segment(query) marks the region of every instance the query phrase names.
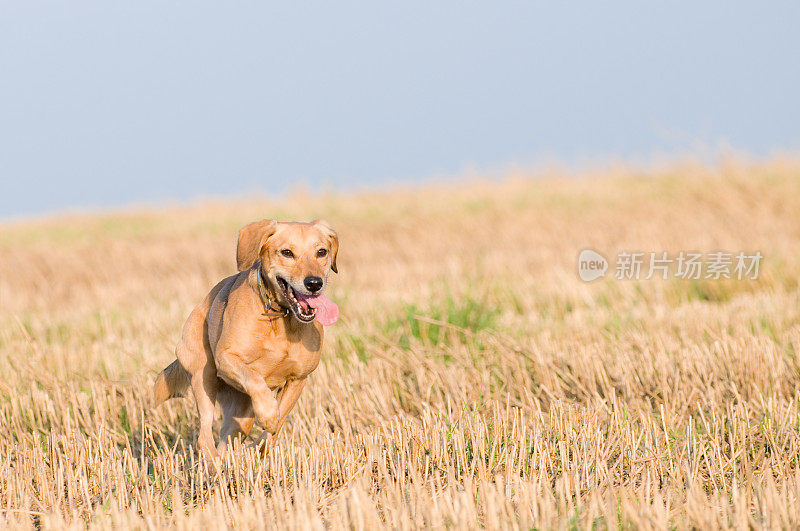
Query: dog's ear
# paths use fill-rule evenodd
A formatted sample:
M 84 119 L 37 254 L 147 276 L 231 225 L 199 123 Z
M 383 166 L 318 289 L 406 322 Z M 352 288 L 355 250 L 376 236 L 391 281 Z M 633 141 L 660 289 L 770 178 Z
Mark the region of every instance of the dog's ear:
M 323 220 L 315 220 L 314 223 L 323 230 L 330 239 L 332 257 L 331 269 L 334 273 L 338 273 L 337 264 L 337 259 L 339 244 L 339 240 L 337 232 L 333 229 L 327 221 Z
M 241 228 L 238 235 L 236 256 L 238 271 L 244 271 L 251 268 L 259 258 L 261 251 L 267 240 L 271 236 L 275 233 L 277 224 L 276 220 L 264 220 L 251 223 Z

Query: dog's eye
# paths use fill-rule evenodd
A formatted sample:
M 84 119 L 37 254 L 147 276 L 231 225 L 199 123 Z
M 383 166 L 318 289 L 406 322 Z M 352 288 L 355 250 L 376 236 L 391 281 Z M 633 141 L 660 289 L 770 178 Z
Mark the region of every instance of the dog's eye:
M 323 257 L 327 256 L 328 252 L 327 249 L 322 248 L 317 251 L 317 256 L 319 257 Z
M 291 258 L 294 256 L 292 251 L 289 249 L 282 249 L 280 252 L 284 257 Z

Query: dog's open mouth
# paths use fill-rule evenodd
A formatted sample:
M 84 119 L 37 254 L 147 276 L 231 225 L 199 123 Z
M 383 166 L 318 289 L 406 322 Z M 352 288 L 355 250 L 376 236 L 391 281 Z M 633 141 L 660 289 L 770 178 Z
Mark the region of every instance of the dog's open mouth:
M 299 293 L 284 279 L 279 276 L 276 276 L 278 284 L 285 298 L 290 303 L 290 308 L 295 317 L 302 322 L 310 322 L 316 319 L 321 324 L 328 327 L 338 321 L 339 313 L 338 307 L 334 302 L 324 295 L 320 294 L 312 296 L 306 295 Z
M 281 277 L 277 277 L 278 283 L 286 300 L 289 302 L 291 310 L 298 319 L 304 322 L 310 322 L 314 320 L 317 310 L 309 304 L 309 299 L 299 294 Z

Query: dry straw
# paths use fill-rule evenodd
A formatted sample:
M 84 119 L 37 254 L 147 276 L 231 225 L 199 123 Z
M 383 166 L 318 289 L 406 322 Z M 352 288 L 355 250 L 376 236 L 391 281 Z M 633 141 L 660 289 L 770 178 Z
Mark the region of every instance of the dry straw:
M 539 528 L 794 527 L 800 524 L 800 396 L 799 392 L 800 163 L 776 159 L 768 163 L 724 162 L 716 167 L 682 164 L 641 174 L 622 168 L 576 178 L 511 176 L 503 182 L 421 188 L 384 193 L 263 200 L 54 219 L 0 227 L 0 526 L 109 527 L 373 528 L 378 527 Z M 155 373 L 169 362 L 184 317 L 218 279 L 234 271 L 234 236 L 243 223 L 272 215 L 284 219 L 327 218 L 341 233 L 340 272 L 331 291 L 344 316 L 327 334 L 323 359 L 274 449 L 266 458 L 238 445 L 217 470 L 201 460 L 195 449 L 196 417 L 191 398 L 153 409 L 149 390 Z M 758 281 L 580 281 L 575 273 L 577 253 L 588 246 L 612 257 L 617 251 L 760 250 L 765 257 Z

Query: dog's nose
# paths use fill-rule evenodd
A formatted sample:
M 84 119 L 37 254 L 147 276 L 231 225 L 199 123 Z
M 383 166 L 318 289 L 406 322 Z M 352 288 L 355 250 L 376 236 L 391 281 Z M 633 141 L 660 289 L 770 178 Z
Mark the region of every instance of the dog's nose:
M 319 291 L 323 286 L 323 282 L 322 278 L 313 276 L 309 276 L 304 279 L 304 285 L 311 293 L 315 293 Z

